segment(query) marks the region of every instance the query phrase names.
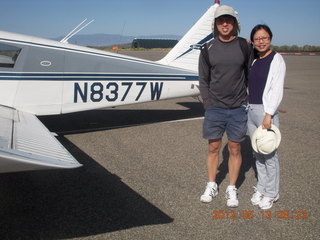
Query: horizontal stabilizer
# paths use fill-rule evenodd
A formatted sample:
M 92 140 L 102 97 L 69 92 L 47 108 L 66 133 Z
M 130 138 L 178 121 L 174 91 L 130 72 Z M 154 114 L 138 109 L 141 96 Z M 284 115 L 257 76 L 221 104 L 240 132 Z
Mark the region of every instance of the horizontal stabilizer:
M 48 130 L 37 117 L 32 114 L 19 111 L 2 106 L 0 106 L 0 173 L 33 170 L 38 170 L 62 168 L 74 168 L 82 166 L 76 160 Z

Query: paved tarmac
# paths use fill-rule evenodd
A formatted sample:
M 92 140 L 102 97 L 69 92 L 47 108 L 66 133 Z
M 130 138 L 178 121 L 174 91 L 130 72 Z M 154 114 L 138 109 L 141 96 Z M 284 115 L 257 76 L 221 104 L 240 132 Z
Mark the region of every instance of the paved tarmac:
M 66 147 L 84 166 L 79 169 L 0 174 L 0 239 L 43 239 L 47 240 L 56 239 L 167 239 L 171 240 L 220 239 L 269 239 L 320 239 L 319 209 L 320 189 L 319 182 L 320 168 L 319 159 L 320 149 L 319 124 L 320 112 L 320 56 L 285 56 L 287 71 L 284 96 L 280 113 L 282 140 L 279 151 L 281 172 L 280 199 L 270 211 L 262 211 L 251 205 L 250 200 L 256 180 L 249 138 L 242 145 L 242 152 L 244 161 L 238 185 L 240 206 L 234 209 L 227 208 L 224 193 L 228 182 L 227 163 L 228 153 L 224 142 L 218 176 L 220 192 L 211 204 L 203 204 L 199 200 L 206 183 L 206 169 L 205 162 L 207 143 L 201 136 L 201 128 L 203 112 L 201 103 L 195 98 L 185 98 L 58 116 L 44 117 L 40 118 L 50 129 L 60 134 L 59 139 Z M 149 53 L 155 58 L 160 58 L 162 52 L 155 52 Z

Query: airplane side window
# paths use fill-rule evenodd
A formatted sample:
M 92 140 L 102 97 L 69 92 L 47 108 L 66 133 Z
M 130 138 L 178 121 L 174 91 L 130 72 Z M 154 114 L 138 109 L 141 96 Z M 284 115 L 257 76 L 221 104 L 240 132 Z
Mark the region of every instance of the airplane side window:
M 7 68 L 13 68 L 16 61 L 21 50 L 21 48 L 1 43 L 0 44 L 0 67 Z

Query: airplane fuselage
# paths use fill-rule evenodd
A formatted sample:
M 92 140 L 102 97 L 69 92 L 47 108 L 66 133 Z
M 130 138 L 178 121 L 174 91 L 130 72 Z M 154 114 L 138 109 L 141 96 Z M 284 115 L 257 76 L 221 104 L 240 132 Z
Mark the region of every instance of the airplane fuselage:
M 54 41 L 24 36 L 0 31 L 0 101 L 2 105 L 38 115 L 58 114 L 137 103 L 193 95 L 198 95 L 198 74 L 194 72 L 164 65 L 159 63 L 98 50 Z

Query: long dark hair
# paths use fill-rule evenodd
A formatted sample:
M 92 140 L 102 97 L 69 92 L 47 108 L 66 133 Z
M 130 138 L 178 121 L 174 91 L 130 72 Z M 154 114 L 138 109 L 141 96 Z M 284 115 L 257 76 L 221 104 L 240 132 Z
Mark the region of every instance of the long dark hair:
M 257 25 L 253 28 L 251 32 L 250 39 L 253 43 L 254 41 L 254 34 L 258 31 L 262 29 L 266 31 L 269 34 L 270 38 L 270 42 L 272 39 L 273 35 L 271 30 L 267 25 L 263 24 L 259 24 Z

